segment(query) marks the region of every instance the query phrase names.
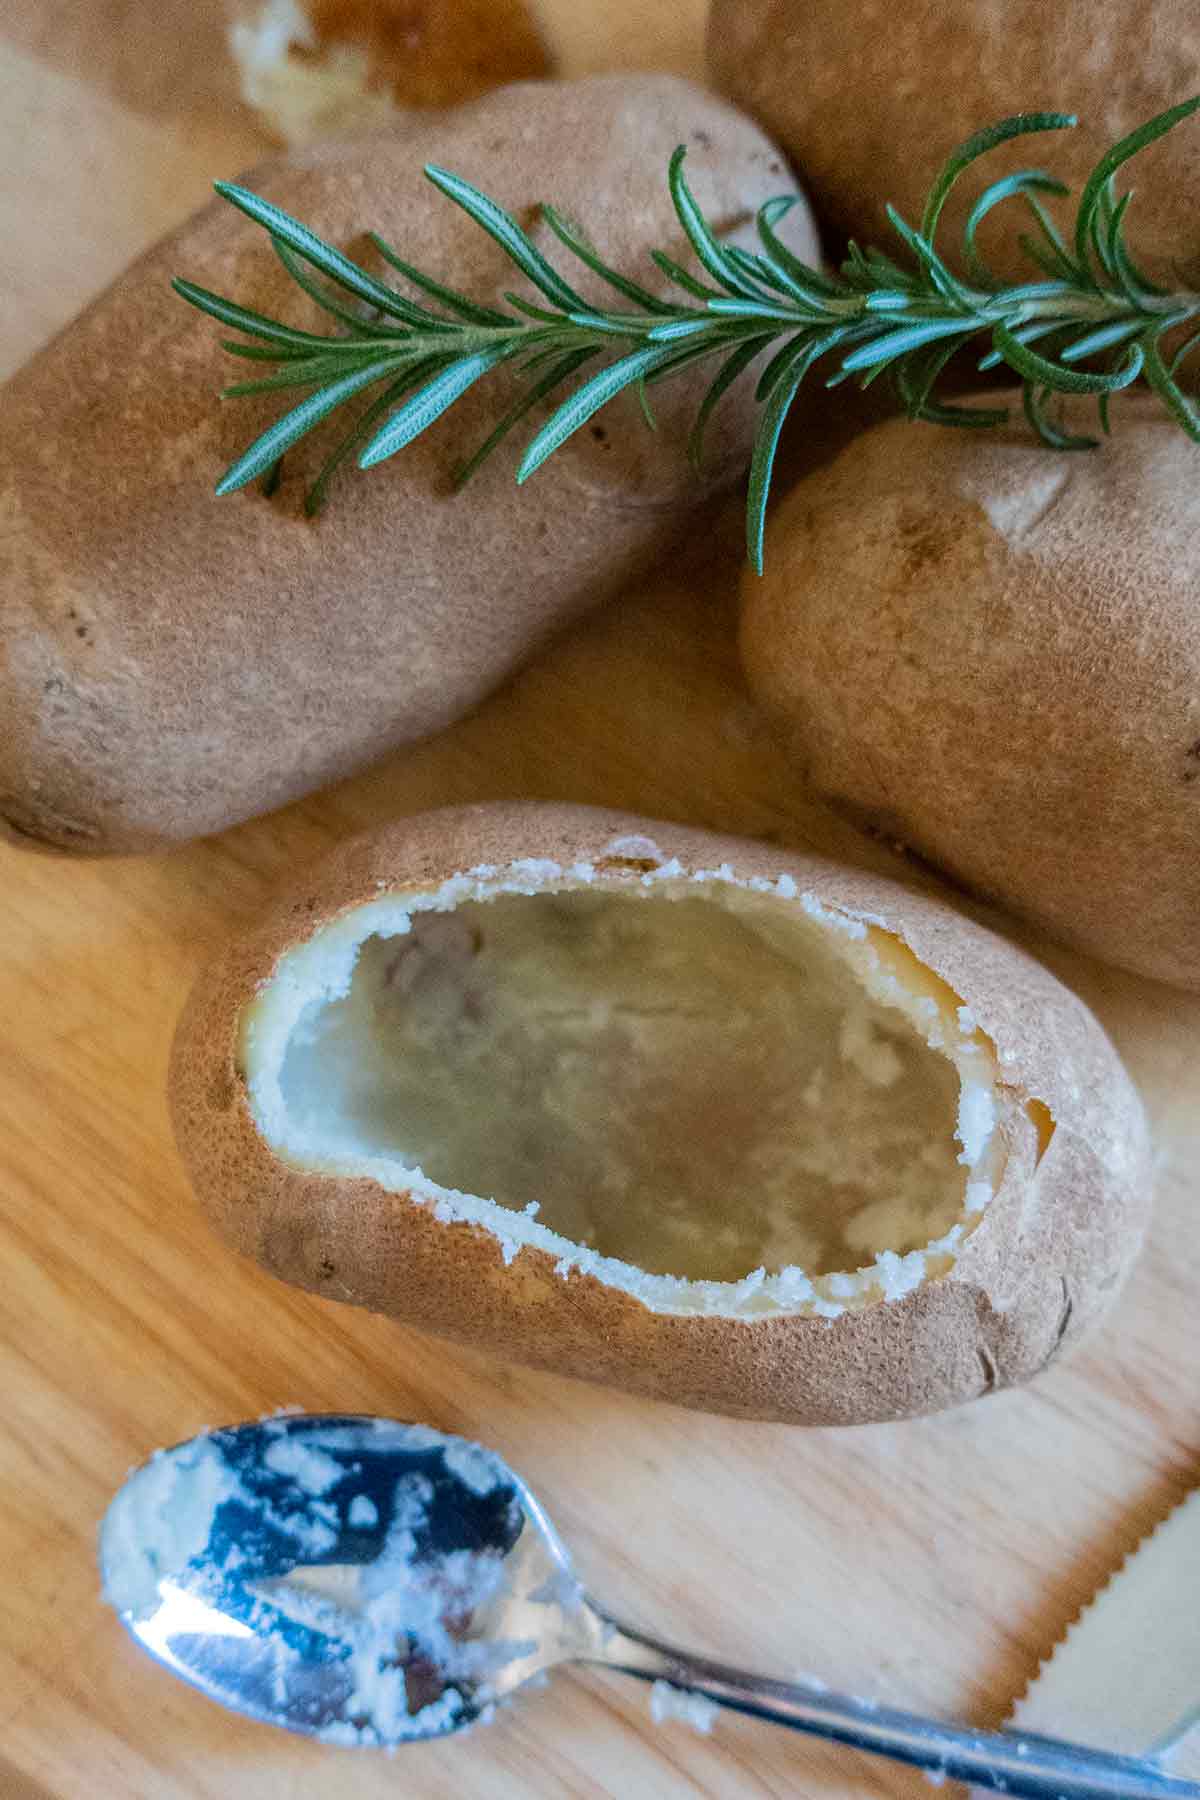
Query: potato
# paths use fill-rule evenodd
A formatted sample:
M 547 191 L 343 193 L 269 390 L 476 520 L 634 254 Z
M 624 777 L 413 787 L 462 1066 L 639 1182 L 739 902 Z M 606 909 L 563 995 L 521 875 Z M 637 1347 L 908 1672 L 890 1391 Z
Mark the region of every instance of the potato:
M 748 841 L 576 807 L 513 803 L 427 813 L 345 844 L 201 977 L 179 1029 L 170 1072 L 175 1131 L 197 1193 L 227 1241 L 288 1281 L 517 1360 L 706 1410 L 807 1424 L 857 1423 L 931 1412 L 1032 1377 L 1106 1309 L 1137 1251 L 1149 1194 L 1146 1131 L 1138 1100 L 1110 1044 L 1083 1004 L 1023 953 L 939 903 L 879 878 Z
M 684 532 L 705 497 L 744 469 L 755 416 L 751 381 L 728 396 L 717 414 L 706 481 L 695 479 L 683 446 L 711 368 L 663 384 L 657 435 L 648 432 L 632 394 L 577 436 L 519 493 L 507 445 L 459 497 L 449 488 L 452 465 L 484 439 L 510 401 L 502 380 L 489 378 L 428 435 L 371 474 L 345 473 L 316 524 L 303 518 L 301 493 L 347 425 L 333 420 L 286 457 L 284 482 L 273 500 L 252 489 L 219 501 L 211 490 L 227 463 L 284 407 L 278 401 L 217 403 L 216 386 L 247 371 L 219 350 L 220 329 L 169 292 L 175 273 L 307 326 L 316 311 L 286 276 L 263 233 L 221 201 L 150 253 L 5 390 L 0 471 L 0 816 L 22 841 L 76 851 L 134 851 L 213 831 L 355 771 L 394 746 L 441 728 L 473 705 L 557 626 L 621 587 Z M 363 234 L 373 226 L 434 273 L 485 299 L 523 282 L 497 246 L 422 177 L 426 159 L 452 168 L 494 193 L 551 245 L 532 203 L 550 197 L 582 221 L 614 265 L 653 277 L 647 253 L 654 244 L 686 254 L 665 181 L 671 149 L 687 141 L 696 194 L 718 226 L 734 227 L 788 179 L 768 140 L 724 104 L 676 78 L 645 76 L 506 88 L 458 112 L 278 160 L 249 177 L 255 187 L 358 256 L 374 255 Z
M 1195 91 L 1195 10 L 1186 0 L 1096 0 L 1057 8 L 1051 18 L 1038 0 L 779 0 L 713 0 L 708 39 L 709 66 L 717 85 L 770 129 L 801 169 L 837 254 L 850 236 L 894 252 L 900 245 L 885 216 L 889 201 L 916 227 L 929 186 L 948 154 L 975 131 L 1010 114 L 1042 110 L 1075 112 L 1081 121 L 1076 131 L 1024 138 L 991 153 L 964 179 L 946 207 L 939 240 L 944 249 L 958 244 L 969 207 L 984 184 L 1018 168 L 1046 168 L 1078 190 L 1099 156 L 1128 132 Z M 1178 286 L 1170 266 L 1191 259 L 1200 246 L 1192 206 L 1200 169 L 1200 135 L 1186 124 L 1138 157 L 1135 180 L 1138 192 L 1128 220 L 1129 243 L 1151 268 Z M 1018 249 L 1017 238 L 1034 224 L 1025 206 L 1009 202 L 983 223 L 979 243 L 1000 271 L 1040 280 Z
M 750 688 L 780 724 L 811 784 L 853 818 L 914 849 L 975 892 L 1007 905 L 1075 948 L 1178 985 L 1200 988 L 1200 634 L 1196 622 L 1200 513 L 1197 451 L 1152 397 L 1116 399 L 1112 439 L 1096 452 L 1057 456 L 1037 443 L 1022 422 L 995 432 L 948 431 L 896 421 L 874 428 L 792 490 L 769 522 L 764 579 L 743 582 L 741 645 Z M 1078 433 L 1095 427 L 1095 406 L 1076 402 L 1064 416 Z

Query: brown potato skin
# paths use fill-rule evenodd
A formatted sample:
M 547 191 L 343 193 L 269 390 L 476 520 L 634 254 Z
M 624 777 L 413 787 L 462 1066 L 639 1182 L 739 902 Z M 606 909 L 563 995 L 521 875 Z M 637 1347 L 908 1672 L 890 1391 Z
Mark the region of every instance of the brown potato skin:
M 503 380 L 485 382 L 402 454 L 368 474 L 344 470 L 319 521 L 303 517 L 302 492 L 348 424 L 331 421 L 287 456 L 281 490 L 269 501 L 255 486 L 218 501 L 212 487 L 229 462 L 296 397 L 218 402 L 217 389 L 256 371 L 221 352 L 222 329 L 169 291 L 175 274 L 311 329 L 323 318 L 288 278 L 260 229 L 218 200 L 148 254 L 6 387 L 0 416 L 0 818 L 19 841 L 90 853 L 137 851 L 216 831 L 341 777 L 462 715 L 562 623 L 620 588 L 679 537 L 703 501 L 744 467 L 755 414 L 750 381 L 728 396 L 715 418 L 706 480 L 696 479 L 683 448 L 710 371 L 702 367 L 658 389 L 659 432 L 650 434 L 631 395 L 577 435 L 520 491 L 514 485 L 517 444 L 506 445 L 459 498 L 450 488 L 452 467 L 485 438 L 513 397 Z M 687 255 L 665 182 L 670 153 L 686 141 L 694 189 L 716 226 L 733 229 L 791 181 L 777 152 L 754 125 L 692 83 L 651 75 L 509 87 L 450 114 L 425 114 L 369 137 L 323 145 L 261 165 L 247 182 L 371 267 L 373 227 L 429 271 L 485 301 L 522 282 L 497 245 L 422 177 L 426 160 L 467 176 L 512 209 L 562 268 L 574 263 L 532 211 L 545 198 L 581 220 L 615 266 L 652 280 L 651 246 Z M 817 254 L 810 222 L 800 208 L 803 253 Z M 579 264 L 584 294 L 602 290 Z
M 978 130 L 1019 112 L 1076 113 L 1077 129 L 1020 138 L 987 154 L 950 195 L 939 229 L 939 244 L 954 265 L 968 209 L 986 184 L 1020 168 L 1044 169 L 1069 184 L 1073 196 L 1049 200 L 1051 211 L 1067 226 L 1082 184 L 1101 155 L 1138 126 L 1195 93 L 1195 9 L 1190 0 L 1083 0 L 1049 13 L 1041 0 L 746 0 L 712 0 L 707 49 L 713 82 L 770 130 L 804 175 L 836 258 L 850 236 L 894 253 L 900 244 L 885 214 L 889 201 L 916 228 L 933 178 L 952 151 Z M 1192 265 L 1200 248 L 1192 199 L 1200 183 L 1200 135 L 1192 121 L 1145 150 L 1117 179 L 1139 190 L 1126 226 L 1135 255 L 1172 286 L 1180 285 L 1171 264 Z M 999 272 L 1025 280 L 1043 278 L 1018 250 L 1017 235 L 1036 228 L 1025 206 L 1009 201 L 983 222 L 978 243 Z
M 348 842 L 298 881 L 255 931 L 231 945 L 198 982 L 182 1020 L 173 1052 L 170 1086 L 176 1139 L 199 1198 L 227 1242 L 285 1280 L 515 1360 L 708 1411 L 808 1425 L 853 1424 L 933 1412 L 1030 1378 L 1104 1312 L 1137 1254 L 1150 1195 L 1147 1136 L 1141 1105 L 1111 1045 L 1085 1006 L 1023 952 L 929 898 L 873 876 L 761 844 L 593 809 L 527 803 L 461 808 L 421 815 Z M 787 1317 L 755 1321 L 662 1315 L 588 1275 L 558 1276 L 552 1255 L 527 1247 L 506 1267 L 497 1241 L 480 1226 L 438 1223 L 431 1209 L 372 1182 L 309 1174 L 276 1158 L 253 1124 L 236 1058 L 239 1016 L 284 952 L 339 913 L 387 891 L 415 891 L 471 866 L 531 856 L 602 862 L 614 834 L 643 833 L 690 870 L 728 862 L 739 876 L 790 874 L 820 900 L 885 925 L 967 1000 L 998 1047 L 1006 1084 L 1045 1103 L 1058 1125 L 1039 1165 L 1033 1126 L 1015 1133 L 1003 1184 L 950 1275 L 900 1300 L 835 1319 Z M 615 888 L 638 877 L 618 864 L 602 877 Z
M 1112 438 L 1094 452 L 1058 456 L 1037 444 L 1022 421 L 1000 431 L 968 432 L 893 421 L 868 432 L 788 494 L 769 521 L 763 577 L 742 580 L 741 648 L 749 687 L 781 727 L 810 783 L 854 818 L 913 848 L 970 889 L 1010 907 L 1074 948 L 1178 986 L 1200 988 L 1200 635 L 1195 618 L 1200 566 L 1200 454 L 1150 395 L 1114 401 Z M 1072 430 L 1095 430 L 1095 408 L 1082 401 L 1067 409 Z

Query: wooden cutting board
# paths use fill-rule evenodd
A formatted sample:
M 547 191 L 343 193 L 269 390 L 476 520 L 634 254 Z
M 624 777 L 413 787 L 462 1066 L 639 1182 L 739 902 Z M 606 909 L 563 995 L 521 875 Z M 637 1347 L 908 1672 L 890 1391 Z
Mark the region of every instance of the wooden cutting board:
M 215 1244 L 193 1206 L 172 1148 L 162 1094 L 173 1021 L 196 967 L 221 934 L 253 916 L 276 880 L 344 834 L 431 804 L 519 795 L 597 802 L 769 837 L 886 867 L 886 858 L 807 799 L 746 701 L 733 654 L 736 506 L 697 557 L 581 627 L 461 726 L 319 799 L 160 859 L 82 865 L 0 850 L 0 1225 L 5 1243 L 0 1308 L 0 1796 L 147 1800 L 513 1800 L 556 1796 L 920 1796 L 920 1778 L 744 1720 L 723 1719 L 710 1739 L 650 1721 L 645 1690 L 614 1678 L 564 1676 L 473 1738 L 384 1757 L 328 1749 L 229 1716 L 175 1683 L 136 1652 L 97 1595 L 93 1535 L 107 1499 L 130 1465 L 156 1445 L 278 1406 L 378 1410 L 486 1438 L 538 1485 L 605 1601 L 689 1643 L 787 1675 L 801 1670 L 882 1700 L 995 1724 L 1090 1590 L 1182 1492 L 1200 1460 L 1200 1218 L 1200 1002 L 1033 944 L 1099 1011 L 1142 1087 L 1159 1142 L 1157 1211 L 1146 1254 L 1111 1323 L 1082 1353 L 1032 1387 L 935 1420 L 842 1433 L 727 1423 L 515 1369 L 278 1286 Z M 0 44 L 0 370 L 13 367 L 152 238 L 263 149 L 251 120 L 232 104 L 215 6 L 192 0 L 7 0 Z M 560 0 L 546 9 L 575 69 L 644 62 L 698 68 L 702 2 Z

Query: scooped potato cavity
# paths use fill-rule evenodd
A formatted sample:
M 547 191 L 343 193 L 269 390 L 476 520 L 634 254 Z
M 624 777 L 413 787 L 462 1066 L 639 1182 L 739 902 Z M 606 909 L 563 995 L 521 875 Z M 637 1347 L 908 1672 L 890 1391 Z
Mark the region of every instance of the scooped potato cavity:
M 983 1034 L 962 1027 L 953 1001 L 890 941 L 728 882 L 667 875 L 620 892 L 594 891 L 581 870 L 572 883 L 540 893 L 511 892 L 511 881 L 463 901 L 453 887 L 408 902 L 376 902 L 346 916 L 288 956 L 243 1019 L 242 1059 L 258 1124 L 278 1153 L 309 1168 L 370 1173 L 386 1188 L 419 1187 L 452 1212 L 483 1222 L 508 1246 L 537 1242 L 573 1266 L 594 1268 L 657 1305 L 697 1306 L 686 1284 L 736 1284 L 763 1272 L 751 1309 L 787 1303 L 812 1284 L 811 1302 L 845 1301 L 920 1280 L 932 1265 L 943 1269 L 989 1197 L 1002 1152 L 994 1057 Z M 737 1311 L 752 1297 L 731 1290 L 723 1303 Z

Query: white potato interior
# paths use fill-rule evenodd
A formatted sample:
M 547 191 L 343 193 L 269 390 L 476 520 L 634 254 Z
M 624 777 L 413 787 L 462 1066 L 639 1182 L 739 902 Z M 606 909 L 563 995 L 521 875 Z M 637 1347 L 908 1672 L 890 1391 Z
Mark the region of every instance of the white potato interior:
M 670 882 L 477 895 L 452 906 L 382 901 L 345 917 L 287 958 L 249 1012 L 243 1051 L 258 1123 L 278 1151 L 311 1167 L 366 1173 L 491 1226 L 513 1252 L 525 1241 L 556 1250 L 563 1267 L 587 1266 L 674 1310 L 714 1304 L 742 1289 L 744 1301 L 839 1312 L 848 1301 L 894 1296 L 953 1259 L 954 1245 L 990 1195 L 997 1107 L 985 1041 L 959 1029 L 943 1000 L 905 987 L 870 948 L 868 933 L 723 882 Z

